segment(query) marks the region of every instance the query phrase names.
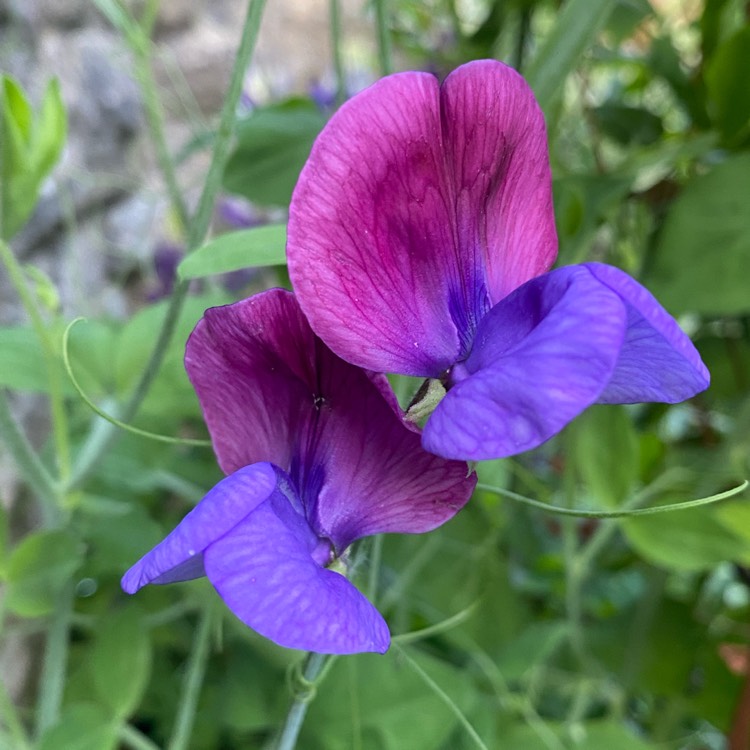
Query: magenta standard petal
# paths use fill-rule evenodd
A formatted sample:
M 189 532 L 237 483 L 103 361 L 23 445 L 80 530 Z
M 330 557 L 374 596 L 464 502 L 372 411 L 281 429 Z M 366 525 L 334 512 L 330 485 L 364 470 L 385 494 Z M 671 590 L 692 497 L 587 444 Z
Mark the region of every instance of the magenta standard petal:
M 599 280 L 619 296 L 627 308 L 628 320 L 626 337 L 612 378 L 598 399 L 599 403 L 680 402 L 706 389 L 710 382 L 710 375 L 693 344 L 676 322 L 647 290 L 620 269 L 599 263 L 590 263 L 585 266 Z
M 331 538 L 339 555 L 356 538 L 382 532 L 417 533 L 427 531 L 448 520 L 468 501 L 475 483 L 463 463 L 443 460 L 422 450 L 419 434 L 405 424 L 385 376 L 368 373 L 338 358 L 313 334 L 293 295 L 285 290 L 272 290 L 232 305 L 207 311 L 188 343 L 186 366 L 199 397 L 219 460 L 225 472 L 266 459 L 288 473 L 294 486 L 298 488 L 310 522 L 318 535 Z
M 494 304 L 528 280 L 548 270 L 556 258 L 557 250 L 547 138 L 543 115 L 529 86 L 515 70 L 495 60 L 480 60 L 461 66 L 448 76 L 442 87 L 441 96 L 444 142 L 453 176 L 456 199 L 456 222 L 460 252 L 465 255 L 477 254 L 470 267 L 484 267 L 490 303 Z
M 403 73 L 384 78 L 343 105 L 330 120 L 315 143 L 292 197 L 288 229 L 287 254 L 290 274 L 299 301 L 314 330 L 341 356 L 353 363 L 379 371 L 437 375 L 454 361 L 461 348 L 456 327 L 448 308 L 450 296 L 461 279 L 454 227 L 452 190 L 447 183 L 446 158 L 441 131 L 439 89 L 435 76 L 422 73 Z
M 278 494 L 262 505 L 224 536 L 209 546 L 205 554 L 206 575 L 232 612 L 248 626 L 282 646 L 322 653 L 345 654 L 368 651 L 385 652 L 390 642 L 388 627 L 380 614 L 344 576 L 322 567 L 314 557 L 317 540 L 304 519 Z
M 312 326 L 333 350 L 349 361 L 374 370 L 436 377 L 469 351 L 477 324 L 493 303 L 525 281 L 547 270 L 557 254 L 544 121 L 530 89 L 516 72 L 501 63 L 487 60 L 470 63 L 453 72 L 440 90 L 434 77 L 416 72 L 389 76 L 349 101 L 331 119 L 316 142 L 293 195 L 288 230 L 287 254 L 290 274 L 301 305 Z
M 277 487 L 277 474 L 269 463 L 259 463 L 241 469 L 217 484 L 165 539 L 143 557 L 125 573 L 121 582 L 122 588 L 130 595 L 149 583 L 164 584 L 187 580 L 204 575 L 203 564 L 203 553 L 210 544 L 225 534 L 271 495 Z
M 479 460 L 504 457 L 534 448 L 554 435 L 583 410 L 597 400 L 606 387 L 615 369 L 625 333 L 626 309 L 619 296 L 597 281 L 585 267 L 573 266 L 559 269 L 531 280 L 496 305 L 480 324 L 472 353 L 468 360 L 454 368 L 454 385 L 429 419 L 422 437 L 425 449 L 446 457 Z

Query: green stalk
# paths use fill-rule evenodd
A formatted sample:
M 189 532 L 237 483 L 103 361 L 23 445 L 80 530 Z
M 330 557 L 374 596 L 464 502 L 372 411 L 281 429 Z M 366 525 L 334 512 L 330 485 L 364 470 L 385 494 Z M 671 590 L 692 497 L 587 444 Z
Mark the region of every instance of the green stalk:
M 59 718 L 63 695 L 67 665 L 69 630 L 72 618 L 75 583 L 71 580 L 60 593 L 51 624 L 47 636 L 39 685 L 40 689 L 36 711 L 36 738 L 41 737 L 45 731 L 55 724 Z
M 122 744 L 133 750 L 160 750 L 159 746 L 130 724 L 123 724 L 118 731 L 118 736 Z
M 134 54 L 135 72 L 143 97 L 146 118 L 154 145 L 158 164 L 165 181 L 170 201 L 178 219 L 182 231 L 186 231 L 189 223 L 189 212 L 177 179 L 174 162 L 170 154 L 166 139 L 163 113 L 151 64 L 151 39 L 143 33 L 131 41 Z
M 332 53 L 332 60 L 336 78 L 336 105 L 339 106 L 345 101 L 346 95 L 346 85 L 341 42 L 342 35 L 341 20 L 340 0 L 330 0 L 330 22 Z
M 309 653 L 301 673 L 298 687 L 295 691 L 295 696 L 289 710 L 277 744 L 274 750 L 294 750 L 305 717 L 309 706 L 315 695 L 316 684 L 324 675 L 324 667 L 334 661 L 325 654 Z
M 204 242 L 209 226 L 215 200 L 220 188 L 223 170 L 228 156 L 235 119 L 236 108 L 240 97 L 244 76 L 257 40 L 263 10 L 266 0 L 250 0 L 226 98 L 221 113 L 211 162 L 199 203 L 188 229 L 187 253 L 196 249 Z M 148 392 L 159 370 L 174 332 L 187 294 L 189 282 L 182 281 L 176 285 L 171 296 L 163 324 L 150 358 L 130 399 L 126 404 L 120 417 L 122 422 L 131 422 Z M 78 466 L 69 486 L 78 486 L 85 479 L 117 435 L 116 428 L 111 426 L 100 433 L 99 443 L 87 452 L 87 463 Z
M 67 417 L 64 404 L 61 374 L 58 365 L 53 343 L 34 297 L 29 289 L 22 269 L 8 245 L 0 238 L 0 257 L 7 270 L 12 283 L 31 321 L 33 328 L 42 348 L 48 377 L 50 396 L 50 405 L 59 476 L 63 483 L 67 481 L 70 475 L 70 447 L 69 443 Z
M 190 739 L 195 719 L 197 706 L 205 674 L 209 652 L 212 617 L 211 608 L 207 606 L 204 611 L 196 633 L 189 658 L 184 686 L 173 731 L 168 746 L 168 750 L 187 750 L 190 745 Z
M 0 680 L 0 719 L 7 729 L 9 734 L 13 741 L 13 747 L 17 750 L 30 750 L 31 747 L 29 739 L 9 694 L 7 688 L 2 680 Z
M 391 40 L 388 25 L 388 0 L 374 0 L 376 18 L 377 38 L 378 56 L 381 75 L 389 75 L 393 71 L 392 62 L 392 55 Z
M 59 491 L 55 482 L 42 463 L 11 413 L 5 390 L 0 390 L 0 434 L 5 442 L 17 468 L 26 482 L 39 498 L 45 527 L 55 526 L 59 513 Z

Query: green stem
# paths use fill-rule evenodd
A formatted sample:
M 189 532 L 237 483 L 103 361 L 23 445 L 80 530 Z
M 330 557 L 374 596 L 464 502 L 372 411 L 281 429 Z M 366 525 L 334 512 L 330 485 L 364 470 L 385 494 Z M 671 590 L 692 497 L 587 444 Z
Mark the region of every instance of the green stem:
M 207 234 L 216 197 L 221 185 L 222 175 L 228 154 L 236 115 L 236 109 L 240 96 L 245 73 L 257 40 L 263 10 L 266 0 L 250 0 L 226 98 L 221 113 L 211 162 L 202 194 L 188 230 L 187 253 L 191 252 L 202 244 Z M 148 392 L 160 368 L 175 330 L 187 294 L 189 282 L 177 283 L 170 299 L 165 318 L 154 349 L 130 399 L 125 406 L 120 417 L 123 422 L 131 422 Z M 107 430 L 101 432 L 98 445 L 87 453 L 88 463 L 77 467 L 71 486 L 78 486 L 85 479 L 117 435 L 116 427 L 112 426 Z
M 189 223 L 189 212 L 177 179 L 174 162 L 170 154 L 166 139 L 163 112 L 151 64 L 151 41 L 145 32 L 130 41 L 134 54 L 135 74 L 140 86 L 143 98 L 146 118 L 154 145 L 158 164 L 165 181 L 170 200 L 179 222 L 182 231 L 186 231 Z
M 334 660 L 325 654 L 309 653 L 306 660 L 294 692 L 294 699 L 290 707 L 275 750 L 294 750 L 305 717 L 310 704 L 315 696 L 317 684 L 324 675 L 324 668 Z
M 127 724 L 123 724 L 118 731 L 118 736 L 122 744 L 134 750 L 160 750 L 159 746 L 154 743 L 153 741 L 131 725 Z
M 341 42 L 342 35 L 341 20 L 340 0 L 330 0 L 330 23 L 332 54 L 332 59 L 336 80 L 336 105 L 339 106 L 346 100 L 346 84 Z
M 13 741 L 13 747 L 19 750 L 30 750 L 31 747 L 29 739 L 9 694 L 7 688 L 2 680 L 0 680 L 0 719 L 7 729 Z
M 192 730 L 196 715 L 197 706 L 205 674 L 209 652 L 212 617 L 211 607 L 206 607 L 203 613 L 195 636 L 188 663 L 186 676 L 173 731 L 168 746 L 168 750 L 185 750 L 189 747 Z
M 69 479 L 71 465 L 67 418 L 63 398 L 62 379 L 54 349 L 54 345 L 38 308 L 37 302 L 29 289 L 22 269 L 8 245 L 0 238 L 0 257 L 7 270 L 12 283 L 30 319 L 34 330 L 42 348 L 48 377 L 50 396 L 50 405 L 57 462 L 60 478 L 63 483 Z
M 371 556 L 369 568 L 368 585 L 368 598 L 374 606 L 377 597 L 381 563 L 382 559 L 383 535 L 380 534 L 373 537 L 371 548 Z
M 418 663 L 407 654 L 405 650 L 398 645 L 394 643 L 394 645 L 402 657 L 416 673 L 454 715 L 472 740 L 476 747 L 482 750 L 488 750 L 486 745 L 463 713 L 457 705 L 450 697 L 425 671 Z
M 69 631 L 72 617 L 75 585 L 72 579 L 60 593 L 53 619 L 47 634 L 46 645 L 39 684 L 40 688 L 36 712 L 36 735 L 37 739 L 58 720 L 62 701 L 67 667 Z
M 392 54 L 390 33 L 388 27 L 388 0 L 374 0 L 374 4 L 376 17 L 377 37 L 378 56 L 381 75 L 389 75 L 392 71 Z
M 54 526 L 59 515 L 59 491 L 55 482 L 42 463 L 11 413 L 6 391 L 0 389 L 0 434 L 5 442 L 17 468 L 29 486 L 36 494 L 40 501 L 45 528 Z

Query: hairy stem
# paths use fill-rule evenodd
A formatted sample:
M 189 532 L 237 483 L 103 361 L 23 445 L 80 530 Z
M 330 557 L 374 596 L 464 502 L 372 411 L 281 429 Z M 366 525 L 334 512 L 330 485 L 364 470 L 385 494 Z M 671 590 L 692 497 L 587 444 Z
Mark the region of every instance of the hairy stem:
M 322 678 L 326 664 L 330 664 L 333 660 L 325 654 L 309 653 L 298 679 L 295 689 L 294 699 L 290 707 L 277 744 L 275 750 L 294 750 L 300 731 L 309 706 L 315 695 L 317 682 Z
M 335 98 L 336 106 L 340 106 L 346 100 L 346 84 L 341 43 L 342 33 L 340 0 L 330 0 L 330 26 L 332 53 L 332 59 L 336 80 L 336 93 Z
M 44 526 L 49 527 L 54 526 L 59 515 L 59 491 L 55 482 L 44 466 L 23 432 L 11 413 L 6 391 L 0 389 L 0 433 L 14 461 L 16 467 L 20 472 L 23 478 L 39 499 L 43 516 Z
M 65 482 L 70 474 L 70 450 L 67 418 L 63 396 L 61 372 L 56 358 L 54 344 L 41 314 L 36 300 L 28 286 L 22 269 L 8 245 L 0 239 L 0 257 L 8 272 L 9 277 L 31 321 L 32 326 L 42 348 L 48 378 L 50 398 L 50 406 L 57 463 L 61 481 Z
M 173 731 L 168 746 L 168 750 L 187 750 L 190 745 L 190 739 L 195 719 L 197 706 L 205 674 L 209 652 L 212 617 L 211 609 L 207 606 L 202 615 L 194 640 L 189 658 L 184 686 Z
M 37 739 L 58 720 L 61 708 L 67 668 L 69 631 L 72 618 L 75 584 L 71 579 L 60 593 L 55 611 L 47 636 L 39 685 L 40 689 L 37 702 L 36 715 L 36 735 Z
M 392 71 L 392 54 L 390 33 L 388 27 L 388 4 L 387 0 L 374 0 L 376 18 L 377 36 L 378 56 L 381 75 L 389 75 Z

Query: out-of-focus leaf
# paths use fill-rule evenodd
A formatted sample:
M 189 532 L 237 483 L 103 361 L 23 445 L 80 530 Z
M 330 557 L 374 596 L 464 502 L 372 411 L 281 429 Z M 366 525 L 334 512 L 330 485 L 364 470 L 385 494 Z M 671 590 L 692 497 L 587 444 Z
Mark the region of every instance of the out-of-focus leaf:
M 199 296 L 189 297 L 182 309 L 176 330 L 157 379 L 140 410 L 146 415 L 196 416 L 200 414 L 196 397 L 184 370 L 183 361 L 186 342 L 196 323 L 202 316 L 206 308 L 229 303 L 233 300 L 228 294 L 221 292 L 212 292 Z M 123 397 L 127 395 L 143 370 L 154 346 L 166 312 L 167 303 L 161 302 L 139 312 L 128 321 L 122 330 L 117 343 L 114 361 L 114 369 L 117 394 Z
M 750 135 L 750 100 L 747 77 L 739 72 L 750 70 L 750 25 L 746 25 L 721 44 L 711 59 L 705 71 L 705 80 L 714 119 L 728 145 L 736 145 Z
M 38 746 L 38 750 L 113 750 L 117 745 L 118 724 L 105 714 L 101 707 L 90 703 L 78 703 L 66 707 L 57 723 L 44 733 Z
M 622 520 L 622 528 L 629 542 L 642 557 L 652 563 L 671 570 L 686 571 L 706 570 L 721 562 L 750 563 L 750 544 L 728 529 L 716 516 L 716 508 L 705 507 L 679 512 L 668 513 L 636 518 L 630 518 Z
M 260 205 L 288 205 L 294 186 L 315 139 L 325 123 L 326 118 L 311 101 L 304 99 L 291 99 L 256 111 L 249 117 L 239 122 L 237 128 L 237 146 L 228 161 L 224 174 L 224 187 L 229 191 L 243 196 Z
M 555 735 L 559 743 L 568 740 L 566 744 L 560 746 L 575 748 L 575 750 L 643 750 L 656 750 L 657 746 L 637 736 L 632 730 L 617 722 L 604 720 L 594 720 L 576 724 L 576 740 L 571 742 L 568 728 L 563 725 L 546 723 L 547 731 Z M 504 745 L 515 750 L 539 750 L 544 747 L 550 747 L 548 735 L 542 733 L 537 725 L 517 724 L 506 729 L 501 733 Z
M 27 535 L 11 553 L 7 568 L 7 588 L 5 602 L 8 610 L 23 617 L 38 617 L 50 613 L 55 607 L 58 594 L 78 569 L 82 561 L 83 550 L 81 545 L 72 535 L 65 531 L 43 531 Z
M 34 208 L 42 182 L 57 160 L 66 136 L 66 115 L 57 81 L 51 81 L 48 85 L 40 111 L 35 114 L 20 86 L 11 77 L 1 76 L 0 81 L 0 157 L 0 216 L 2 220 L 0 235 L 6 239 L 12 237 L 24 223 Z
M 9 538 L 8 513 L 5 507 L 0 502 L 0 580 L 4 579 L 6 561 L 9 551 Z
M 372 738 L 381 750 L 433 750 L 442 746 L 457 726 L 457 718 L 412 669 L 393 652 L 384 656 L 365 654 L 338 660 L 326 681 L 326 689 L 321 691 L 311 706 L 300 742 L 300 747 L 323 747 L 327 750 L 349 750 L 358 743 L 352 737 L 354 711 L 358 712 L 359 723 L 363 736 Z M 411 649 L 410 655 L 452 699 L 465 714 L 469 711 L 474 700 L 472 685 L 466 672 Z M 308 739 L 315 736 L 317 744 Z
M 532 668 L 542 662 L 550 656 L 566 638 L 569 630 L 568 623 L 560 621 L 533 622 L 526 626 L 520 636 L 507 643 L 499 655 L 497 665 L 505 680 L 512 681 L 520 679 Z
M 555 212 L 561 246 L 561 255 L 565 263 L 580 262 L 586 258 L 590 244 L 598 227 L 621 202 L 629 190 L 632 183 L 632 176 L 596 175 L 581 174 L 565 176 L 554 181 Z
M 251 267 L 259 267 L 286 264 L 285 246 L 286 242 L 286 225 L 269 225 L 232 232 L 213 239 L 186 257 L 178 266 L 178 276 L 182 279 L 192 279 L 230 272 Z
M 623 406 L 602 405 L 593 407 L 580 416 L 570 427 L 575 466 L 596 500 L 609 507 L 617 507 L 626 500 L 638 478 L 639 460 L 639 449 L 637 436 L 632 421 Z
M 616 0 L 603 0 L 593 3 L 588 0 L 567 0 L 557 17 L 554 27 L 537 51 L 526 72 L 526 77 L 545 112 L 549 112 L 555 100 L 562 95 L 566 78 L 578 63 L 583 52 L 591 43 L 604 26 L 616 4 Z
M 668 36 L 662 36 L 651 41 L 648 60 L 649 69 L 666 81 L 696 126 L 707 129 L 711 124 L 707 113 L 705 89 L 700 78 L 696 77 L 690 77 L 686 70 L 680 55 Z
M 747 270 L 750 266 L 750 214 L 747 197 L 750 193 L 750 154 L 740 154 L 731 157 L 708 173 L 689 182 L 680 197 L 672 205 L 656 247 L 652 266 L 648 269 L 645 281 L 661 302 L 673 313 L 695 311 L 710 315 L 735 314 L 750 311 L 750 296 L 747 283 Z
M 151 647 L 150 640 L 137 608 L 130 606 L 104 618 L 98 625 L 89 664 L 98 700 L 110 710 L 115 717 L 124 718 L 134 711 L 141 699 L 147 684 L 150 671 Z
M 646 145 L 651 144 L 659 140 L 663 133 L 663 127 L 661 118 L 646 109 L 629 106 L 615 102 L 610 102 L 592 110 L 592 116 L 603 133 L 619 143 L 625 145 L 635 144 Z
M 606 24 L 606 30 L 616 44 L 626 40 L 646 18 L 655 12 L 648 0 L 619 0 L 615 6 Z

